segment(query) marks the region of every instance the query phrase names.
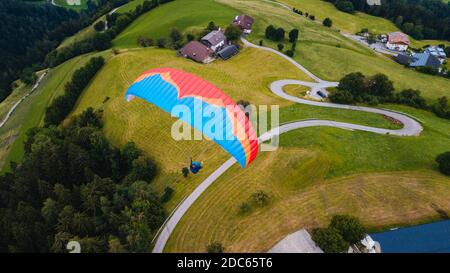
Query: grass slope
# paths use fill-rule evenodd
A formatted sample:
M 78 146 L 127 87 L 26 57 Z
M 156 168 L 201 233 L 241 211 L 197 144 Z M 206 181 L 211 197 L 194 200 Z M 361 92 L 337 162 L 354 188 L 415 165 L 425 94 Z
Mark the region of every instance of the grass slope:
M 264 33 L 267 26 L 271 24 L 289 31 L 293 28 L 300 28 L 300 35 L 294 58 L 309 69 L 315 74 L 323 79 L 334 81 L 349 73 L 359 71 L 367 75 L 372 75 L 376 73 L 383 73 L 389 76 L 394 82 L 395 87 L 399 90 L 407 88 L 420 89 L 426 98 L 433 99 L 450 94 L 450 80 L 417 72 L 403 67 L 387 57 L 376 54 L 365 47 L 344 37 L 335 30 L 323 26 L 283 8 L 276 4 L 257 0 L 242 1 L 238 0 L 216 0 L 249 14 L 255 18 L 254 32 L 248 37 L 252 42 L 257 43 L 261 40 L 265 41 L 265 45 L 275 48 L 277 43 L 265 40 Z M 291 45 L 285 41 L 286 49 Z
M 169 32 L 172 28 L 176 28 L 183 32 L 203 29 L 210 21 L 214 21 L 218 25 L 222 27 L 226 27 L 238 12 L 234 9 L 220 4 L 212 0 L 176 0 L 176 1 L 165 4 L 141 16 L 137 19 L 113 41 L 114 47 L 123 48 L 137 47 L 137 38 L 142 35 L 155 39 L 168 37 Z
M 2 168 L 2 172 L 10 170 L 9 161 L 19 162 L 23 156 L 23 143 L 26 138 L 26 134 L 27 130 L 33 127 L 38 126 L 43 124 L 43 120 L 46 108 L 55 97 L 63 93 L 65 83 L 69 81 L 74 71 L 84 65 L 89 59 L 96 54 L 89 54 L 74 58 L 51 70 L 43 80 L 40 85 L 33 94 L 28 97 L 25 101 L 21 103 L 4 127 L 0 128 L 0 140 L 2 144 L 0 150 L 2 157 L 0 164 Z

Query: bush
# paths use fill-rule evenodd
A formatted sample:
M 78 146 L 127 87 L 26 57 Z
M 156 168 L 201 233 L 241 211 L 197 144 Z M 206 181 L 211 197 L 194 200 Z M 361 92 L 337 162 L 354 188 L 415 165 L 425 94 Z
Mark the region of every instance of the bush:
M 243 202 L 239 207 L 239 214 L 242 214 L 240 215 L 246 214 L 251 211 L 251 207 L 250 206 L 247 202 Z
M 161 38 L 157 40 L 156 43 L 157 47 L 160 48 L 165 48 L 167 43 L 166 39 L 165 38 Z
M 354 13 L 355 10 L 354 7 L 353 3 L 349 1 L 345 1 L 339 1 L 335 4 L 336 8 L 342 11 L 349 13 Z
M 173 194 L 174 190 L 170 187 L 166 187 L 164 190 L 164 192 L 161 198 L 161 203 L 165 203 L 169 201 L 171 198 Z
M 436 157 L 436 161 L 438 164 L 439 169 L 441 173 L 445 174 L 450 176 L 450 152 L 446 152 L 441 154 Z
M 261 207 L 267 206 L 270 200 L 270 196 L 269 198 L 268 194 L 263 191 L 257 191 L 252 195 L 252 199 L 254 203 L 255 203 Z
M 349 91 L 345 90 L 338 89 L 331 92 L 330 93 L 328 97 L 330 100 L 331 101 L 335 103 L 346 104 L 350 104 L 354 103 L 354 98 L 352 94 Z
M 275 41 L 280 41 L 284 39 L 285 35 L 285 30 L 282 28 L 281 27 L 277 29 L 272 25 L 269 25 L 266 29 L 265 33 L 265 37 L 268 39 Z
M 279 51 L 282 51 L 284 48 L 284 44 L 278 44 L 277 47 Z
M 324 19 L 322 23 L 323 25 L 327 27 L 331 27 L 332 25 L 332 21 L 331 19 L 327 17 L 327 18 Z
M 289 33 L 289 40 L 291 43 L 295 43 L 298 39 L 299 35 L 299 30 L 297 29 L 292 29 Z
M 365 229 L 357 218 L 352 216 L 344 215 L 334 215 L 329 226 L 331 228 L 337 230 L 345 241 L 351 244 L 355 244 L 361 241 L 365 237 L 366 233 Z
M 293 57 L 294 55 L 294 51 L 291 49 L 290 49 L 286 51 L 285 54 L 290 57 Z
M 332 228 L 319 228 L 313 230 L 312 235 L 312 240 L 326 253 L 342 253 L 348 251 L 349 245 L 342 237 L 340 233 L 336 230 Z
M 420 90 L 406 89 L 404 90 L 403 90 L 399 93 L 395 95 L 395 102 L 411 106 L 416 108 L 423 109 L 427 108 L 427 104 L 425 99 L 420 95 Z
M 222 253 L 226 250 L 225 249 L 222 245 L 222 244 L 218 242 L 214 242 L 207 246 L 207 252 L 210 253 Z

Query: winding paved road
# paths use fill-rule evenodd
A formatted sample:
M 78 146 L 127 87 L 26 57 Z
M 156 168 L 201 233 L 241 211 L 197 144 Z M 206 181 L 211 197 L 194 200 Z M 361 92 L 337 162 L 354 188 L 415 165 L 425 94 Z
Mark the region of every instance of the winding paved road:
M 305 120 L 289 123 L 273 129 L 261 135 L 259 138 L 260 143 L 269 140 L 275 136 L 300 128 L 323 126 L 332 127 L 350 130 L 357 130 L 371 132 L 379 134 L 390 134 L 400 136 L 418 136 L 423 129 L 419 122 L 408 116 L 398 113 L 380 109 L 323 102 L 312 101 L 303 99 L 287 94 L 283 91 L 283 87 L 287 85 L 300 85 L 310 87 L 312 91 L 324 90 L 324 89 L 337 86 L 338 82 L 330 82 L 322 80 L 291 58 L 273 49 L 255 45 L 242 38 L 242 42 L 247 46 L 271 52 L 280 56 L 311 77 L 315 82 L 308 82 L 289 79 L 276 81 L 270 84 L 270 88 L 273 93 L 283 98 L 293 102 L 321 107 L 335 108 L 367 112 L 379 114 L 391 117 L 403 123 L 404 127 L 398 130 L 394 130 L 372 127 L 328 120 Z M 152 253 L 162 253 L 169 238 L 178 223 L 182 217 L 190 207 L 207 188 L 236 162 L 235 158 L 230 158 L 217 169 L 200 184 L 187 198 L 182 201 L 160 230 Z

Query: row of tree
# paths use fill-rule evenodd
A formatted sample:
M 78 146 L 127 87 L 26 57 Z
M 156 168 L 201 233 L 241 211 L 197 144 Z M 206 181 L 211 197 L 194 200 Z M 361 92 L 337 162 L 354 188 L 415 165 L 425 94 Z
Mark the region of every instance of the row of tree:
M 360 103 L 366 103 L 370 105 L 374 105 L 387 102 L 404 104 L 421 109 L 430 110 L 440 117 L 450 119 L 450 105 L 446 96 L 440 98 L 434 103 L 430 105 L 427 102 L 421 95 L 420 90 L 406 89 L 394 94 L 394 88 L 393 83 L 385 74 L 378 74 L 368 77 L 359 72 L 355 72 L 344 76 L 339 82 L 337 89 L 330 93 L 329 99 L 333 102 L 345 104 Z
M 151 188 L 150 184 L 157 172 L 156 164 L 144 155 L 133 143 L 128 143 L 120 150 L 110 145 L 101 130 L 101 113 L 90 108 L 73 118 L 67 127 L 34 128 L 30 130 L 24 146 L 25 152 L 23 161 L 18 165 L 12 164 L 13 172 L 0 176 L 0 252 L 67 252 L 66 246 L 69 241 L 78 241 L 81 245 L 81 252 L 149 252 L 152 236 L 163 222 L 166 214 L 161 204 L 161 200 Z
M 32 81 L 31 73 L 48 66 L 45 60 L 46 55 L 60 44 L 63 39 L 72 35 L 93 22 L 100 16 L 117 6 L 125 3 L 129 0 L 105 0 L 89 1 L 88 5 L 88 9 L 79 13 L 63 8 L 54 6 L 49 3 L 42 2 L 36 3 L 26 1 L 8 0 L 4 0 L 0 2 L 0 16 L 3 20 L 0 30 L 0 49 L 0 58 L 2 61 L 2 66 L 0 66 L 0 101 L 7 97 L 10 93 L 12 89 L 12 82 L 19 78 L 23 74 L 27 74 L 21 78 Z
M 369 5 L 366 0 L 326 0 L 332 3 L 340 10 L 350 13 L 357 11 L 361 11 L 373 15 L 389 19 L 393 22 L 406 33 L 417 39 L 435 39 L 450 40 L 450 4 L 440 0 L 382 0 L 380 5 Z
M 65 85 L 65 90 L 64 95 L 60 96 L 53 100 L 52 104 L 46 109 L 45 120 L 45 126 L 54 125 L 58 125 L 63 121 L 73 108 L 75 104 L 82 92 L 91 80 L 104 64 L 105 62 L 102 56 L 98 57 L 91 58 L 89 62 L 84 66 L 75 71 L 70 82 Z

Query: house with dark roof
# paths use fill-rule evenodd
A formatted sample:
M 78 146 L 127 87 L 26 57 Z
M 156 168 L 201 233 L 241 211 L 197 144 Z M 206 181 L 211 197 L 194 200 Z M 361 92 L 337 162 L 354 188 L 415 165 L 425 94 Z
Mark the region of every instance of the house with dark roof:
M 253 18 L 247 15 L 239 15 L 235 17 L 232 23 L 234 25 L 238 26 L 241 30 L 243 32 L 247 34 L 251 33 L 254 20 Z
M 227 45 L 219 51 L 218 51 L 217 55 L 224 60 L 226 60 L 237 54 L 239 51 L 239 46 L 237 45 Z
M 214 51 L 216 51 L 226 44 L 226 38 L 224 32 L 220 29 L 218 30 L 214 30 L 209 33 L 202 38 L 201 42 Z
M 191 41 L 182 48 L 179 50 L 179 54 L 184 57 L 189 58 L 197 62 L 202 63 L 208 63 L 213 61 L 214 60 L 213 55 L 213 51 L 209 48 L 203 44 L 197 41 Z
M 416 68 L 417 67 L 428 67 L 432 68 L 436 70 L 439 70 L 441 66 L 441 63 L 439 59 L 435 56 L 429 53 L 416 53 L 411 55 L 401 54 L 397 55 L 396 60 L 401 64 L 406 65 L 410 67 Z
M 429 53 L 434 56 L 438 58 L 440 60 L 441 64 L 444 62 L 447 57 L 445 52 L 443 48 L 436 46 L 430 46 L 426 48 L 425 49 L 424 53 Z

